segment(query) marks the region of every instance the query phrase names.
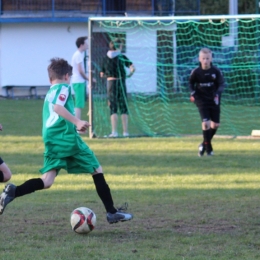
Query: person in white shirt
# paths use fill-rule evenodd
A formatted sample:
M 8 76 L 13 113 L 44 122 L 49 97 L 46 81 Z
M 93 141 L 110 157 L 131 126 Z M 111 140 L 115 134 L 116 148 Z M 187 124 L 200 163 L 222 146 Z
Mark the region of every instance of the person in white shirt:
M 75 116 L 80 119 L 81 119 L 81 110 L 85 107 L 86 97 L 86 82 L 88 79 L 84 69 L 84 53 L 88 48 L 87 37 L 78 37 L 76 41 L 76 45 L 78 49 L 76 51 L 72 56 L 71 65 L 73 69 L 72 70 L 72 74 L 71 81 L 72 87 L 75 93 Z

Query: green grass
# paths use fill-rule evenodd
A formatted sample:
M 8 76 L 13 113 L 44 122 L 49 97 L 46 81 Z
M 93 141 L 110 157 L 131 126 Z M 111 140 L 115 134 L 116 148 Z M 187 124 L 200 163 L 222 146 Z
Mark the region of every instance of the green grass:
M 134 219 L 129 222 L 110 225 L 106 222 L 104 208 L 96 193 L 91 176 L 87 175 L 69 175 L 62 170 L 51 189 L 37 192 L 14 200 L 0 217 L 0 260 L 27 259 L 60 259 L 64 260 L 79 259 L 135 260 L 168 259 L 216 260 L 239 259 L 260 259 L 260 223 L 259 188 L 260 184 L 259 169 L 260 139 L 233 139 L 215 138 L 213 143 L 215 155 L 211 157 L 197 157 L 197 147 L 202 138 L 146 138 L 109 140 L 105 139 L 89 139 L 85 136 L 84 139 L 95 152 L 103 167 L 106 178 L 110 186 L 115 204 L 119 206 L 126 201 L 129 205 L 129 212 L 134 213 Z M 41 118 L 36 113 L 39 101 L 24 101 L 25 107 L 15 107 L 11 101 L 10 111 L 6 111 L 10 118 L 9 124 L 6 115 L 1 114 L 4 130 L 0 137 L 0 155 L 8 164 L 13 172 L 12 182 L 18 185 L 30 178 L 39 178 L 38 170 L 42 165 L 43 144 L 40 136 Z M 97 227 L 88 235 L 78 235 L 71 230 L 69 219 L 71 211 L 78 206 L 86 206 L 94 210 L 97 216 Z
M 140 98 L 140 94 L 128 101 L 129 111 L 129 132 L 133 135 L 138 136 L 142 136 L 146 135 L 151 136 L 175 136 L 197 134 L 201 134 L 201 122 L 198 110 L 195 104 L 191 103 L 189 100 L 189 94 L 187 93 L 179 96 L 175 95 L 169 99 L 165 96 L 159 96 L 152 98 L 148 96 Z M 221 126 L 219 129 L 218 134 L 232 136 L 245 136 L 250 135 L 252 130 L 260 128 L 255 119 L 259 117 L 259 107 L 256 99 L 250 98 L 247 103 L 241 99 L 233 97 L 234 99 L 230 101 L 230 97 L 227 95 L 222 98 L 221 113 L 221 119 L 220 117 Z M 111 128 L 110 123 L 110 116 L 106 101 L 98 98 L 93 101 L 94 107 L 94 119 L 95 133 L 101 137 L 108 134 Z M 119 122 L 119 134 L 122 134 L 121 122 Z
M 201 123 L 199 114 L 195 105 L 186 100 L 177 98 L 170 101 L 162 99 L 154 100 L 147 99 L 143 100 L 133 100 L 129 102 L 130 115 L 129 118 L 129 132 L 134 136 L 142 136 L 146 135 L 153 136 L 176 136 L 196 134 L 201 136 Z M 0 111 L 4 111 L 1 115 L 0 119 L 5 128 L 3 135 L 38 136 L 41 132 L 41 119 L 43 100 L 0 100 Z M 253 129 L 259 129 L 259 124 L 256 119 L 259 115 L 259 107 L 247 104 L 242 105 L 238 101 L 236 105 L 223 102 L 221 109 L 221 126 L 218 131 L 218 135 L 239 136 L 246 136 L 250 135 Z M 94 100 L 94 130 L 97 136 L 102 137 L 109 134 L 111 130 L 109 110 L 105 99 Z M 88 104 L 82 112 L 83 119 L 88 120 Z M 120 116 L 119 118 L 119 134 L 122 134 Z

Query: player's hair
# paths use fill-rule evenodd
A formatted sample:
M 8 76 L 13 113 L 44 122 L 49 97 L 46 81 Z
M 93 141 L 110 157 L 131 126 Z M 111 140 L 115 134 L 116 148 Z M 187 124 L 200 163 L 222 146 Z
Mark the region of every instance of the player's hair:
M 115 39 L 110 41 L 109 46 L 109 47 L 111 50 L 115 50 L 119 48 L 119 46 L 122 42 L 121 39 L 117 38 Z
M 77 37 L 76 44 L 77 48 L 78 48 L 86 42 L 84 41 L 88 38 L 86 37 L 79 37 L 78 39 Z
M 63 75 L 64 76 L 67 74 L 69 74 L 70 77 L 72 74 L 72 66 L 68 64 L 69 63 L 65 60 L 61 58 L 53 58 L 50 60 L 50 64 L 47 69 L 48 71 L 49 78 L 52 80 L 59 79 L 63 79 Z
M 200 54 L 201 53 L 208 54 L 212 54 L 212 51 L 208 48 L 202 48 L 199 53 Z

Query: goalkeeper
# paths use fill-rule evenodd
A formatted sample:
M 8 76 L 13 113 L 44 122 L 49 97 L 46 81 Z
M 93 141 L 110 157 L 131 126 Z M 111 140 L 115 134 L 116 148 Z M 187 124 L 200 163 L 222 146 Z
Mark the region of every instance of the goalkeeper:
M 134 66 L 132 63 L 125 55 L 121 54 L 122 44 L 121 39 L 117 39 L 110 42 L 109 46 L 109 50 L 106 56 L 103 60 L 103 64 L 100 73 L 100 78 L 106 77 L 107 81 L 108 104 L 109 104 L 111 118 L 112 132 L 108 137 L 118 137 L 117 126 L 118 117 L 117 112 L 119 107 L 122 119 L 123 133 L 124 138 L 129 136 L 128 129 L 128 119 L 127 96 L 126 83 L 125 81 L 126 77 L 131 77 L 135 70 Z M 130 68 L 130 74 L 126 76 L 125 67 Z
M 191 102 L 195 103 L 199 111 L 202 123 L 203 142 L 199 146 L 199 151 L 198 155 L 203 156 L 205 152 L 210 156 L 213 155 L 213 150 L 212 146 L 211 141 L 217 130 L 220 124 L 220 104 L 221 94 L 223 91 L 225 86 L 225 82 L 222 74 L 220 70 L 216 67 L 212 65 L 212 53 L 210 49 L 206 48 L 202 48 L 199 53 L 199 59 L 200 65 L 192 71 L 190 76 L 189 83 L 190 92 L 191 92 L 190 98 Z

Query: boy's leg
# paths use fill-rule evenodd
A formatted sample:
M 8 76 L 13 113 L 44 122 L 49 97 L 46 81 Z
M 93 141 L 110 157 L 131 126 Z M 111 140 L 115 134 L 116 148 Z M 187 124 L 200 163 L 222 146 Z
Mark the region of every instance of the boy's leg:
M 208 107 L 200 106 L 198 108 L 200 115 L 202 123 L 202 127 L 203 141 L 199 146 L 199 150 L 198 154 L 199 156 L 203 156 L 205 152 L 206 151 L 208 155 L 212 155 L 209 153 L 212 153 L 211 139 L 210 122 L 210 111 Z
M 125 80 L 120 80 L 119 93 L 119 97 L 118 99 L 121 116 L 123 129 L 123 135 L 124 137 L 128 137 L 129 136 L 128 129 L 128 115 L 127 98 L 127 94 Z
M 217 128 L 210 128 L 211 134 L 211 139 L 212 141 L 213 137 L 215 134 L 217 130 Z
M 105 207 L 107 214 L 107 219 L 109 223 L 115 223 L 119 221 L 126 221 L 131 219 L 134 217 L 130 214 L 120 211 L 124 209 L 115 209 L 110 189 L 104 177 L 102 168 L 95 155 L 92 150 L 90 150 L 88 146 L 82 141 L 81 146 L 82 151 L 81 152 L 70 157 L 66 164 L 66 168 L 69 173 L 91 173 L 93 178 L 94 183 L 98 194 Z
M 212 109 L 211 116 L 211 122 L 210 127 L 211 135 L 211 139 L 212 139 L 214 135 L 215 135 L 220 124 L 220 106 L 218 105 L 213 108 L 215 109 Z
M 129 136 L 128 129 L 128 114 L 123 114 L 121 115 L 123 130 L 123 135 L 124 137 L 128 137 Z
M 10 180 L 12 174 L 9 168 L 2 159 L 0 156 L 0 182 L 8 182 L 6 181 Z
M 118 103 L 117 96 L 117 80 L 111 80 L 107 81 L 107 87 L 108 103 L 110 110 L 110 118 L 112 131 L 109 137 L 118 137 L 117 126 L 118 119 L 117 110 L 117 101 Z
M 6 206 L 12 201 L 16 198 L 28 194 L 35 192 L 35 191 L 45 189 L 50 187 L 54 181 L 54 180 L 56 176 L 56 170 L 51 170 L 43 175 L 41 178 L 37 178 L 28 180 L 21 185 L 17 186 L 13 184 L 7 184 L 4 189 L 2 194 L 0 196 L 0 214 L 3 214 L 3 212 Z
M 115 207 L 114 208 L 114 203 L 112 197 L 109 186 L 108 185 L 103 174 L 103 173 L 92 174 L 93 179 L 96 189 L 97 192 L 105 207 L 106 211 L 112 213 L 116 213 L 117 211 Z
M 112 130 L 110 135 L 108 136 L 111 137 L 118 137 L 117 126 L 118 119 L 118 115 L 116 114 L 112 114 L 110 118 L 111 120 L 111 130 Z
M 211 155 L 212 151 L 211 138 L 211 131 L 209 125 L 203 129 L 203 137 L 204 141 L 203 142 L 205 149 L 207 153 L 207 155 Z
M 104 177 L 103 173 L 99 172 L 97 168 L 97 171 L 93 174 L 92 175 L 97 192 L 105 207 L 107 212 L 107 220 L 110 224 L 119 222 L 120 221 L 125 221 L 133 219 L 133 215 L 128 213 L 123 212 L 119 209 L 115 209 L 109 186 L 108 185 Z M 101 166 L 100 169 L 102 170 Z

